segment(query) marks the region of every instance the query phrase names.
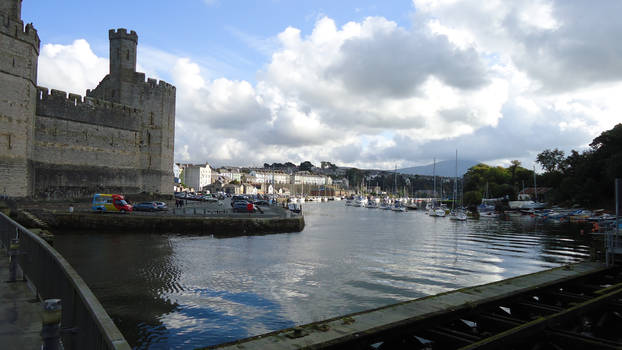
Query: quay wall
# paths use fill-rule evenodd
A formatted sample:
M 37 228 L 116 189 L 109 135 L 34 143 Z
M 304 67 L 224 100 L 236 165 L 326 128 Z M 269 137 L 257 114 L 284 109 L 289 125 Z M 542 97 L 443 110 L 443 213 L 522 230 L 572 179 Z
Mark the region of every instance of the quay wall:
M 54 218 L 50 224 L 53 228 L 75 230 L 99 230 L 127 232 L 162 233 L 175 233 L 205 235 L 212 235 L 222 237 L 228 237 L 277 233 L 301 232 L 305 227 L 304 216 L 284 218 L 228 217 L 181 217 L 159 216 L 142 216 L 126 214 L 70 213 L 55 213 Z

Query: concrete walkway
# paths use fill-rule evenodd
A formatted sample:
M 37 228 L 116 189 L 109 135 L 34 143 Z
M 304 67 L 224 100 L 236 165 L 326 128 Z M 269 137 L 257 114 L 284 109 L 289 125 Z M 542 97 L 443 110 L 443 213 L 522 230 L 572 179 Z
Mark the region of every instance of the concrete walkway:
M 42 343 L 40 335 L 41 327 L 41 303 L 36 299 L 33 291 L 28 287 L 27 283 L 22 281 L 11 283 L 6 283 L 9 277 L 8 266 L 8 256 L 4 248 L 0 248 L 0 348 L 8 350 L 35 349 L 40 349 Z

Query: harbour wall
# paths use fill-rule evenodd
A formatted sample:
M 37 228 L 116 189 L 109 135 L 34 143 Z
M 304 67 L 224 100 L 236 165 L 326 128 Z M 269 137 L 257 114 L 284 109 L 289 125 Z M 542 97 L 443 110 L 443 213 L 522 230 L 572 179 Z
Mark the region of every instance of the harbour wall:
M 304 216 L 299 216 L 284 218 L 280 217 L 272 218 L 238 217 L 182 217 L 160 216 L 142 216 L 127 214 L 68 213 L 54 213 L 52 218 L 48 222 L 53 229 L 108 231 L 156 233 L 191 234 L 202 235 L 212 235 L 222 237 L 227 237 L 281 233 L 299 232 L 303 230 L 305 225 Z

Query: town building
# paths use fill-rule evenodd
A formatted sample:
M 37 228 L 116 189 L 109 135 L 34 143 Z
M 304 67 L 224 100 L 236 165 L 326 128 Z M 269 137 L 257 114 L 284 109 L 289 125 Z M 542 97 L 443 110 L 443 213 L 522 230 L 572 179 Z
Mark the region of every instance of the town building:
M 328 184 L 332 184 L 332 180 L 330 177 L 319 175 L 315 175 L 305 171 L 297 172 L 290 176 L 290 183 L 296 185 L 315 185 L 315 186 Z
M 206 186 L 210 185 L 212 182 L 212 170 L 209 164 L 207 163 L 204 165 L 193 165 L 187 166 L 184 170 L 184 179 L 185 185 L 189 187 L 193 187 L 200 191 Z
M 252 170 L 249 174 L 251 179 L 248 180 L 258 184 L 268 184 L 266 183 L 275 184 L 286 184 L 290 183 L 290 175 L 285 173 L 281 171 L 266 171 Z

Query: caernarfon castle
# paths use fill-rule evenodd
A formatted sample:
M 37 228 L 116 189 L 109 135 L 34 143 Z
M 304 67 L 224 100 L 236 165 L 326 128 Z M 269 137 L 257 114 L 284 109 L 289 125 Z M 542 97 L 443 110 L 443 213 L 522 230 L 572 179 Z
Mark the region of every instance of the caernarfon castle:
M 0 0 L 0 195 L 52 199 L 88 197 L 97 192 L 132 194 L 139 193 L 172 194 L 176 88 L 170 84 L 152 79 L 145 80 L 145 74 L 136 72 L 137 34 L 124 29 L 110 30 L 110 71 L 95 89 L 87 90 L 85 97 L 37 86 L 37 68 L 40 45 L 40 39 L 32 24 L 24 25 L 21 16 L 21 0 Z

